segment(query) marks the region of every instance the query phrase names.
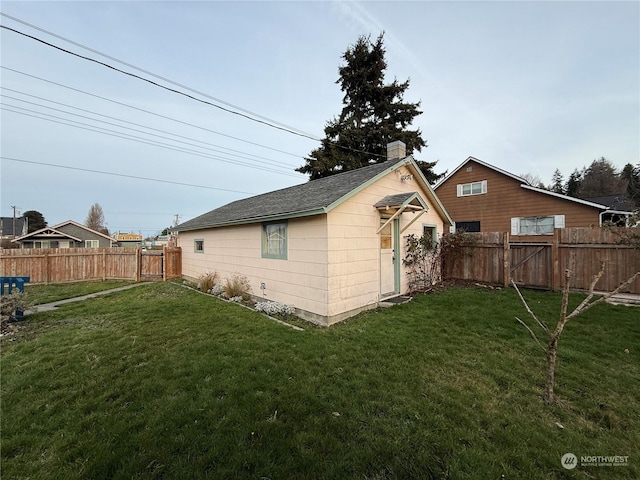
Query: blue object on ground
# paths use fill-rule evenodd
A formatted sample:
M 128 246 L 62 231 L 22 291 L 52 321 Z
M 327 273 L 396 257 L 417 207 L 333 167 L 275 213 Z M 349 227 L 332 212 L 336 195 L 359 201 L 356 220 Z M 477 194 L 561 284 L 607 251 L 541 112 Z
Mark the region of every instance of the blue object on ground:
M 5 284 L 7 287 L 7 293 L 11 295 L 13 287 L 16 287 L 20 292 L 24 292 L 24 284 L 30 282 L 30 277 L 24 276 L 2 276 L 0 279 L 0 295 L 5 295 Z

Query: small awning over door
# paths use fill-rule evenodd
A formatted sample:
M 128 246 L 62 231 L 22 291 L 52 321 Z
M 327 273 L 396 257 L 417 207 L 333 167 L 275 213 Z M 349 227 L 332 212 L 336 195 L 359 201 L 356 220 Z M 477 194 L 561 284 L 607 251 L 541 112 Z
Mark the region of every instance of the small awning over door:
M 426 203 L 421 197 L 418 192 L 408 192 L 386 196 L 373 205 L 382 213 L 393 214 L 385 223 L 380 226 L 376 233 L 381 231 L 391 222 L 405 212 L 412 212 L 414 216 L 411 221 L 402 227 L 400 233 L 402 233 L 411 225 L 420 218 L 422 214 L 428 211 L 428 207 Z

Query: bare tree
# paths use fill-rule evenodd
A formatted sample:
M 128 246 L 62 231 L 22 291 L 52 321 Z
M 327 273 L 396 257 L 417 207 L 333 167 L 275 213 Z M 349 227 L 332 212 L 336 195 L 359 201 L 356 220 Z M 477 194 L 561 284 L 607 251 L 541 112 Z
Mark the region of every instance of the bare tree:
M 558 342 L 567 322 L 594 306 L 602 303 L 628 286 L 640 275 L 640 270 L 612 291 L 594 300 L 594 290 L 598 282 L 605 272 L 605 265 L 602 261 L 600 272 L 594 278 L 590 286 L 588 295 L 571 313 L 567 314 L 571 276 L 574 263 L 574 258 L 570 263 L 570 268 L 565 270 L 565 281 L 562 294 L 562 302 L 560 316 L 555 328 L 552 330 L 536 316 L 527 303 L 513 280 L 512 283 L 527 311 L 538 325 L 547 335 L 546 347 L 530 327 L 522 320 L 516 317 L 517 321 L 525 327 L 535 341 L 545 353 L 546 359 L 546 379 L 543 399 L 548 403 L 555 403 L 554 390 Z
M 102 208 L 98 203 L 94 203 L 90 208 L 87 217 L 85 221 L 85 225 L 93 230 L 109 235 L 108 229 L 105 225 L 104 214 Z
M 520 177 L 527 181 L 530 185 L 535 187 L 540 188 L 546 189 L 546 187 L 540 176 L 530 173 L 526 173 L 521 175 L 520 176 Z

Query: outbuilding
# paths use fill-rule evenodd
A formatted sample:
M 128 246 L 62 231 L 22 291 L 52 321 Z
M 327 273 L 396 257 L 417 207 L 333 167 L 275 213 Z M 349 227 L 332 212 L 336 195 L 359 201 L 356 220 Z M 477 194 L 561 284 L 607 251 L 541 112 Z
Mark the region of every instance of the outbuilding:
M 254 296 L 295 306 L 298 316 L 323 325 L 330 325 L 368 309 L 377 307 L 381 301 L 406 293 L 408 288 L 407 273 L 402 261 L 405 255 L 405 237 L 410 234 L 439 236 L 448 231 L 453 222 L 411 156 L 406 156 L 404 143 L 398 141 L 388 145 L 388 161 L 311 181 L 307 183 L 236 201 L 223 206 L 178 225 L 178 245 L 182 247 L 183 276 L 193 280 L 208 272 L 215 272 L 223 279 L 238 273 L 249 279 Z

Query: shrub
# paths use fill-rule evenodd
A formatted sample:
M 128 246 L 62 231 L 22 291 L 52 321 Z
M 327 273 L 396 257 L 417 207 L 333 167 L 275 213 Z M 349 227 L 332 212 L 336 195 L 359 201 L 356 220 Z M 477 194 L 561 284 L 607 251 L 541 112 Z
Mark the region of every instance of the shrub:
M 247 297 L 251 291 L 251 287 L 249 281 L 247 277 L 238 273 L 234 273 L 231 277 L 226 279 L 224 287 L 224 292 L 227 298 L 231 299 L 235 297 Z
M 0 320 L 5 321 L 10 319 L 13 317 L 16 310 L 25 311 L 33 306 L 33 302 L 29 300 L 27 293 L 19 292 L 13 292 L 13 293 L 0 296 Z
M 268 301 L 264 302 L 260 302 L 255 305 L 255 310 L 258 312 L 262 312 L 269 315 L 292 315 L 295 313 L 295 309 L 293 306 L 284 304 L 280 302 L 274 301 Z
M 209 292 L 217 282 L 218 278 L 218 274 L 215 272 L 208 272 L 201 275 L 198 280 L 198 287 L 201 291 L 205 292 Z

